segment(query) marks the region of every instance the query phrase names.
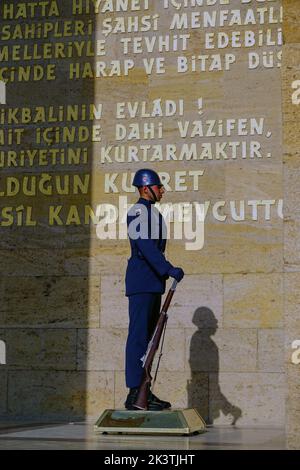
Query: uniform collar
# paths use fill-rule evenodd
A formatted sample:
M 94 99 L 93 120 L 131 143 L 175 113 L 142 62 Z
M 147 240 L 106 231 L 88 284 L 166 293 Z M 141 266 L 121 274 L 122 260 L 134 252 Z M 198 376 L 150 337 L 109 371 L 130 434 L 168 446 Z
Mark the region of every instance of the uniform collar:
M 149 207 L 153 204 L 155 204 L 155 201 L 145 199 L 145 198 L 140 197 L 138 201 L 136 202 L 139 204 L 143 204 L 148 207 Z

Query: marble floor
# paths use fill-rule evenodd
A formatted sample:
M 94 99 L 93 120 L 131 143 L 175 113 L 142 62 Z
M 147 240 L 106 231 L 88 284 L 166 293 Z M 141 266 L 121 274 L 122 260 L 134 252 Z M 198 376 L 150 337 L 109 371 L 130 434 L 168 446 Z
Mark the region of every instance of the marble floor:
M 93 422 L 78 422 L 74 423 L 39 424 L 25 423 L 0 423 L 0 450 L 15 450 L 19 449 L 38 450 L 135 450 L 240 450 L 248 449 L 275 450 L 285 449 L 285 436 L 283 428 L 269 427 L 248 427 L 228 426 L 208 427 L 204 433 L 191 436 L 152 436 L 130 435 L 104 435 L 95 433 Z

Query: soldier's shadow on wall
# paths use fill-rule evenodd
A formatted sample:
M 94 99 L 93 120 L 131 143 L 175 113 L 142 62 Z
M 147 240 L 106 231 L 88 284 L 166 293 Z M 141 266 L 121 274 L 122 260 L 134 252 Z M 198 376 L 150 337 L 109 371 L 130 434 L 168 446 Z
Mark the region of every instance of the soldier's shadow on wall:
M 191 378 L 188 382 L 187 387 L 189 408 L 196 408 L 205 420 L 207 424 L 212 424 L 222 413 L 231 419 L 231 424 L 235 425 L 237 421 L 242 415 L 242 410 L 230 402 L 228 398 L 222 393 L 219 383 L 219 353 L 218 348 L 213 339 L 218 327 L 218 322 L 212 310 L 206 307 L 198 307 L 194 313 L 192 322 L 196 325 L 198 329 L 191 337 L 189 362 L 191 371 Z

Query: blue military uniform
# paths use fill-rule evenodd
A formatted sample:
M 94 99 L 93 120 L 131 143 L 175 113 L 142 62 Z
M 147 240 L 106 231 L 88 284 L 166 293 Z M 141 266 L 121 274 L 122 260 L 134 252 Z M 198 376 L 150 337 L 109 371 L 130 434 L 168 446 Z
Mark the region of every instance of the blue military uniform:
M 129 300 L 129 329 L 126 347 L 126 384 L 128 388 L 139 387 L 143 372 L 141 358 L 145 353 L 147 346 L 155 327 L 160 312 L 161 296 L 165 291 L 165 286 L 169 271 L 173 266 L 166 259 L 164 255 L 166 244 L 166 228 L 162 215 L 154 206 L 154 202 L 141 197 L 128 213 L 127 222 L 131 251 L 126 273 L 126 294 Z

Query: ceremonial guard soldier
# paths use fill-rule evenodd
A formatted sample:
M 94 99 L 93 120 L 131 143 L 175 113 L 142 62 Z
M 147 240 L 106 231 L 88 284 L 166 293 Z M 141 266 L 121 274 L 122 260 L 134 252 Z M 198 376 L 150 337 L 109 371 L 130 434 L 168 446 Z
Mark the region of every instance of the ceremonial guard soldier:
M 136 204 L 128 211 L 127 218 L 128 233 L 131 247 L 131 256 L 128 261 L 126 276 L 126 294 L 129 300 L 129 327 L 126 345 L 126 386 L 130 389 L 124 406 L 130 410 L 136 409 L 134 405 L 142 378 L 143 371 L 141 359 L 145 353 L 159 316 L 161 303 L 161 297 L 165 290 L 166 281 L 170 276 L 180 282 L 185 274 L 181 268 L 173 266 L 164 256 L 167 235 L 165 222 L 160 212 L 155 207 L 155 203 L 160 201 L 165 191 L 158 174 L 150 169 L 137 170 L 133 180 L 133 186 L 138 188 L 140 197 Z M 170 403 L 159 399 L 149 389 L 148 400 L 148 410 L 161 410 L 172 407 Z

